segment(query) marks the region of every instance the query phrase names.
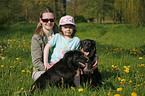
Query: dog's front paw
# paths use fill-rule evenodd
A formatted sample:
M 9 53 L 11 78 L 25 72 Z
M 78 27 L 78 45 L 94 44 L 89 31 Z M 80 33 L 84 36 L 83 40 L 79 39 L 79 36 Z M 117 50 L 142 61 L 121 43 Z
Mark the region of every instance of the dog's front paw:
M 89 70 L 86 68 L 84 68 L 83 72 L 84 70 L 84 74 L 93 74 L 93 69 L 89 69 Z

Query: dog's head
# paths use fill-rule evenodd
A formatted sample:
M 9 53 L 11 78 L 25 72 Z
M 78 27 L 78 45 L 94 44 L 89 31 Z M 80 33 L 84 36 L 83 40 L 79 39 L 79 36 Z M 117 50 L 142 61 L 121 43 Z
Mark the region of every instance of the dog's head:
M 67 61 L 68 67 L 78 69 L 80 66 L 81 69 L 85 69 L 84 68 L 89 70 L 92 66 L 91 65 L 91 61 L 87 58 L 85 56 L 83 52 L 79 50 L 74 50 L 66 52 L 63 59 L 65 60 L 66 63 Z
M 96 42 L 94 40 L 86 39 L 84 41 L 83 39 L 80 43 L 79 50 L 81 50 L 83 53 L 84 51 L 84 53 L 87 57 L 91 57 L 92 55 L 96 54 Z

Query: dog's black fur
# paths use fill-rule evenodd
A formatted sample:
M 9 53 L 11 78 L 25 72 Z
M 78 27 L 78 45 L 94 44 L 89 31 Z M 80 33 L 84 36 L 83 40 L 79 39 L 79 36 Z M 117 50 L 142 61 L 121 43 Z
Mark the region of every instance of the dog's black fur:
M 46 87 L 48 83 L 51 87 L 54 83 L 54 85 L 58 85 L 62 83 L 62 78 L 63 80 L 64 85 L 65 83 L 69 83 L 74 84 L 73 82 L 74 76 L 75 76 L 77 72 L 76 72 L 78 68 L 81 68 L 83 70 L 87 66 L 88 69 L 90 66 L 89 61 L 84 55 L 84 53 L 79 50 L 71 50 L 73 51 L 69 51 L 65 53 L 64 57 L 53 66 L 40 76 L 34 83 L 31 87 L 30 91 L 31 93 L 37 88 L 39 88 L 43 93 L 43 91 Z
M 92 63 L 90 63 L 92 67 L 92 69 L 88 72 L 83 72 L 83 74 L 81 76 L 81 82 L 88 82 L 94 87 L 100 85 L 98 86 L 102 85 L 101 80 L 102 82 L 102 78 L 101 74 L 98 69 L 97 65 L 98 61 L 97 63 L 96 61 L 98 58 L 96 54 L 96 42 L 94 40 L 86 39 L 84 41 L 83 39 L 80 43 L 79 49 L 85 54 L 86 54 L 86 55 Z

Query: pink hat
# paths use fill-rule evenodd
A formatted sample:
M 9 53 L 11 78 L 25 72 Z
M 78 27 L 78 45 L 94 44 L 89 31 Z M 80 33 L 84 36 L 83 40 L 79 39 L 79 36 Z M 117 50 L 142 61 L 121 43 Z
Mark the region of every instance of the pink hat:
M 74 23 L 74 18 L 72 16 L 68 15 L 61 17 L 60 21 L 59 22 L 59 26 L 62 25 L 71 24 L 75 26 L 76 26 L 75 21 Z

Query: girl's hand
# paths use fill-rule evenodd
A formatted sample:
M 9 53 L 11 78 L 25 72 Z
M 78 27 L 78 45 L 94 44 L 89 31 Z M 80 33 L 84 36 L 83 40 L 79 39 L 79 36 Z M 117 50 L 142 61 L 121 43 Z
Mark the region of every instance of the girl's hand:
M 47 43 L 44 49 L 44 61 L 45 71 L 49 69 L 50 67 L 48 64 L 48 58 L 49 50 L 51 47 L 52 46 L 48 43 Z

